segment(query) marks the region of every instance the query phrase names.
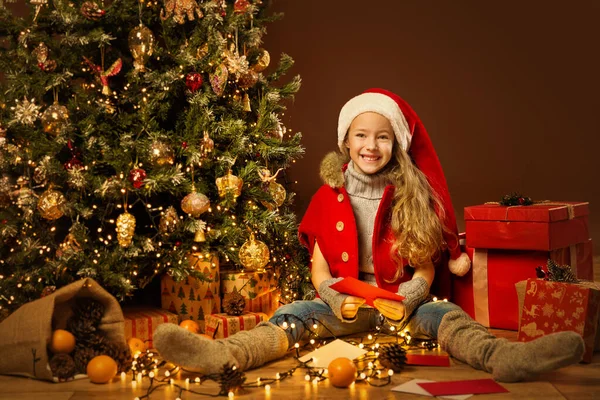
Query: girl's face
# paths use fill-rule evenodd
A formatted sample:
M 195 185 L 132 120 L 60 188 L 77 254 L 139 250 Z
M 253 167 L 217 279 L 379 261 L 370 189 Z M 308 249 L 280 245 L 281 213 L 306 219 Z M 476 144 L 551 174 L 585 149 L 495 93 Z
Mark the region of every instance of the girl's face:
M 365 174 L 374 174 L 383 169 L 392 158 L 392 151 L 395 138 L 392 126 L 387 118 L 377 113 L 371 112 L 366 112 L 358 115 L 352 122 L 346 137 L 345 144 L 349 151 L 350 156 L 356 168 Z

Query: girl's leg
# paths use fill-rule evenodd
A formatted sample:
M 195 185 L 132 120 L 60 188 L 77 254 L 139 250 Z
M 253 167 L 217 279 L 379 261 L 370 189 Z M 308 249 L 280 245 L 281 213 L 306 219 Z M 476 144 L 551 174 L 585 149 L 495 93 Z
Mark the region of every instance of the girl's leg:
M 235 365 L 242 370 L 252 369 L 284 356 L 288 349 L 303 337 L 305 333 L 303 325 L 300 321 L 308 321 L 311 317 L 319 321 L 318 333 L 327 336 L 323 324 L 330 328 L 334 335 L 344 335 L 370 329 L 375 326 L 376 317 L 374 311 L 360 310 L 356 321 L 349 323 L 339 321 L 328 306 L 320 300 L 299 301 L 280 307 L 269 322 L 261 322 L 253 330 L 239 332 L 225 339 L 210 340 L 190 332 L 174 324 L 163 324 L 158 326 L 153 336 L 154 345 L 163 358 L 187 369 L 200 371 L 206 374 L 217 373 L 227 363 Z M 281 329 L 281 326 L 287 317 L 288 324 L 294 323 L 296 328 Z
M 355 319 L 347 322 L 340 321 L 334 314 L 330 307 L 320 299 L 317 299 L 309 301 L 297 301 L 283 306 L 278 309 L 270 319 L 270 322 L 283 328 L 287 335 L 289 347 L 293 347 L 295 343 L 303 342 L 309 339 L 305 328 L 308 328 L 319 335 L 319 337 L 324 338 L 335 336 L 343 336 L 371 330 L 375 328 L 378 316 L 374 308 L 360 307 Z M 317 329 L 313 328 L 313 323 L 317 323 Z M 295 327 L 291 328 L 293 322 Z
M 530 378 L 539 373 L 557 369 L 580 361 L 584 351 L 584 341 L 576 332 L 560 332 L 541 337 L 531 342 L 510 342 L 506 339 L 498 338 L 489 333 L 487 328 L 476 322 L 456 305 L 444 302 L 437 302 L 421 305 L 407 326 L 412 336 L 437 338 L 442 349 L 455 358 L 467 363 L 477 369 L 492 373 L 495 380 L 505 382 L 514 382 Z

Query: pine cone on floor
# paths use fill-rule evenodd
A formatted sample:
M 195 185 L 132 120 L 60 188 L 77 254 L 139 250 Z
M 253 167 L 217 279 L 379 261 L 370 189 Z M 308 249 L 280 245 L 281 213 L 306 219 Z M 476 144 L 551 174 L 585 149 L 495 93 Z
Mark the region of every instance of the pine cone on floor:
M 102 318 L 104 314 L 105 309 L 103 305 L 99 302 L 90 298 L 78 298 L 73 308 L 73 317 L 77 319 L 82 320 L 89 321 L 92 325 L 96 327 L 99 325 Z
M 97 356 L 103 354 L 96 349 L 92 349 L 85 346 L 76 345 L 73 358 L 74 358 L 75 365 L 77 372 L 82 373 L 87 373 L 87 365 L 91 359 Z
M 103 349 L 102 354 L 107 355 L 117 362 L 118 368 L 118 373 L 124 372 L 128 372 L 131 368 L 133 359 L 131 353 L 129 346 L 124 344 L 120 344 L 115 342 L 106 342 Z
M 237 316 L 243 314 L 246 305 L 246 301 L 244 297 L 235 289 L 233 292 L 225 294 L 223 304 L 223 309 L 228 315 L 232 315 Z
M 67 330 L 73 334 L 78 341 L 85 341 L 85 339 L 95 334 L 97 327 L 90 321 L 73 317 L 71 317 L 67 323 Z
M 53 376 L 57 377 L 60 380 L 66 380 L 73 377 L 76 372 L 76 366 L 74 361 L 72 357 L 67 354 L 55 354 L 49 362 L 49 363 Z
M 396 343 L 388 343 L 390 344 L 385 344 L 380 347 L 379 352 L 378 360 L 381 365 L 386 368 L 391 369 L 395 372 L 400 372 L 403 368 L 406 363 L 406 351 L 400 344 Z
M 79 342 L 83 346 L 87 347 L 96 351 L 101 352 L 103 351 L 108 341 L 104 335 L 100 333 L 96 333 L 90 335 Z
M 246 380 L 246 377 L 243 371 L 236 367 L 227 364 L 223 366 L 223 367 L 221 372 L 216 380 L 220 384 L 221 390 L 219 394 L 227 396 L 229 392 L 235 392 L 238 388 L 242 386 Z

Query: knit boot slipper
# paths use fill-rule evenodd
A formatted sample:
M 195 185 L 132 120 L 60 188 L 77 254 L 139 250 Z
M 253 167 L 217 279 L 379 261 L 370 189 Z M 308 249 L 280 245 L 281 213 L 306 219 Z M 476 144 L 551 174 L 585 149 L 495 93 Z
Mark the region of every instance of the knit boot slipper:
M 500 339 L 490 334 L 487 329 L 472 319 L 462 310 L 448 312 L 441 321 L 438 332 L 438 340 L 442 349 L 458 360 L 465 362 L 475 368 L 492 373 L 495 380 L 503 382 L 514 382 L 529 379 L 540 373 L 553 370 L 579 362 L 583 356 L 584 348 L 584 342 L 580 335 L 573 332 L 560 332 L 541 337 L 533 341 L 525 343 L 519 342 L 510 342 L 505 339 Z
M 162 324 L 158 326 L 153 336 L 153 342 L 160 355 L 166 360 L 187 369 L 207 374 L 219 373 L 225 364 L 235 365 L 243 371 L 261 366 L 267 362 L 282 357 L 288 350 L 288 340 L 285 331 L 279 327 L 269 322 L 262 322 L 249 331 L 242 331 L 224 339 L 211 340 L 191 332 L 174 324 Z

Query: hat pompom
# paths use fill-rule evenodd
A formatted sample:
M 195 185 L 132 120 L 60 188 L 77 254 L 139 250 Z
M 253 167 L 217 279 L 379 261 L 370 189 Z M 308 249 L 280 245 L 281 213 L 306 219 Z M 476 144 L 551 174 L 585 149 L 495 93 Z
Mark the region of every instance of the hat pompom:
M 470 269 L 471 265 L 471 261 L 466 253 L 462 253 L 457 259 L 453 259 L 449 260 L 448 265 L 449 268 L 452 273 L 458 276 L 464 276 Z

